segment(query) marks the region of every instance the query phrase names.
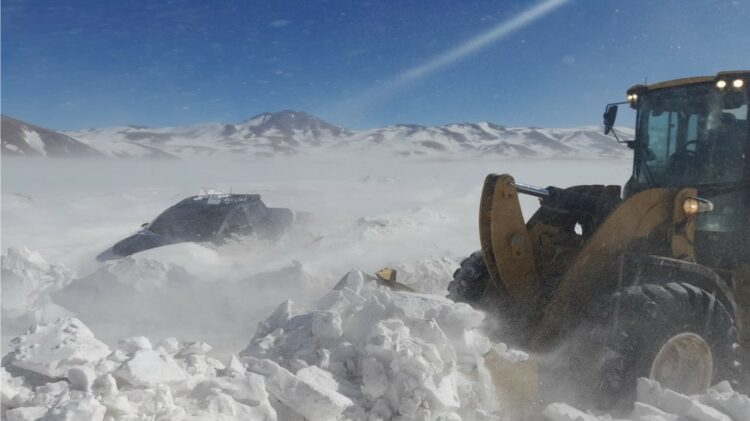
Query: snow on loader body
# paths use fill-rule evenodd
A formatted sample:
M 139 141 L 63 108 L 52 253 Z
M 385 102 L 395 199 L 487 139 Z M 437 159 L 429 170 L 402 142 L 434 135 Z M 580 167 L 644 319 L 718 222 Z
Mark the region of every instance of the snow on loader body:
M 509 175 L 487 175 L 480 203 L 479 227 L 482 250 L 463 261 L 448 289 L 452 297 L 497 314 L 505 324 L 504 337 L 511 335 L 517 344 L 538 353 L 561 348 L 581 396 L 601 407 L 630 404 L 638 377 L 649 377 L 674 390 L 692 395 L 720 380 L 729 380 L 747 388 L 750 341 L 750 152 L 748 117 L 750 70 L 631 87 L 627 103 L 636 110 L 636 138 L 625 142 L 634 152 L 633 174 L 625 186 L 578 186 L 566 189 L 534 187 L 518 183 Z M 517 195 L 529 194 L 540 198 L 541 208 L 526 222 Z M 605 133 L 611 132 L 619 104 L 608 104 L 605 114 Z
M 153 222 L 143 224 L 138 232 L 120 241 L 97 256 L 97 260 L 103 261 L 121 258 L 142 251 L 166 245 L 187 242 L 207 242 L 220 243 L 233 236 L 247 236 L 252 235 L 262 239 L 274 240 L 289 228 L 294 218 L 292 211 L 285 208 L 268 208 L 263 202 L 258 194 L 232 194 L 210 193 L 186 198 L 162 212 Z

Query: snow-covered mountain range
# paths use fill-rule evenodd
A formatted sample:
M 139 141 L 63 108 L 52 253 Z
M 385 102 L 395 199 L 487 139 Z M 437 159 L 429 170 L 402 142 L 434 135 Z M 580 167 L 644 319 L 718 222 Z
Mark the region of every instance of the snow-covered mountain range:
M 97 150 L 65 134 L 38 126 L 2 115 L 0 135 L 3 155 L 18 156 L 47 156 L 56 157 L 60 156 L 73 157 L 85 157 L 102 156 Z
M 265 157 L 287 156 L 314 153 L 318 151 L 380 151 L 401 156 L 469 156 L 490 155 L 512 157 L 556 157 L 607 158 L 627 156 L 627 149 L 593 126 L 562 129 L 536 128 L 511 128 L 488 122 L 451 124 L 439 126 L 396 125 L 366 130 L 351 130 L 336 126 L 304 112 L 285 110 L 272 113 L 264 113 L 235 124 L 211 123 L 185 127 L 166 127 L 158 128 L 127 126 L 56 132 L 3 116 L 2 143 L 2 154 L 32 156 L 104 156 L 118 158 L 181 158 L 201 156 L 241 154 Z

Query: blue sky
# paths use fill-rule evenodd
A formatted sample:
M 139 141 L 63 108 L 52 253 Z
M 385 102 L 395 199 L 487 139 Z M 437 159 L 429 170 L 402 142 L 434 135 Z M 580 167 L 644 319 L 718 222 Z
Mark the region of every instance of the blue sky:
M 486 120 L 513 126 L 565 127 L 599 123 L 604 103 L 623 98 L 625 90 L 634 83 L 713 73 L 720 70 L 750 68 L 750 0 L 570 0 L 518 30 L 446 66 L 402 83 L 391 83 L 407 72 L 519 15 L 540 1 L 409 0 L 389 1 L 158 1 L 2 0 L 2 113 L 47 127 L 65 129 L 132 124 L 153 126 L 184 125 L 212 121 L 237 122 L 262 112 L 289 109 L 305 110 L 338 125 L 357 129 L 399 123 L 432 124 Z

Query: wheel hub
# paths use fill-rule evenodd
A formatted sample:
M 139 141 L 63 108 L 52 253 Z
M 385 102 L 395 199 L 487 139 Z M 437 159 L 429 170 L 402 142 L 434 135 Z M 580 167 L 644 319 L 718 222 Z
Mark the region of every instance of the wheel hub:
M 674 336 L 664 343 L 654 359 L 651 368 L 649 377 L 657 381 L 663 386 L 684 394 L 697 394 L 710 387 L 713 377 L 713 358 L 710 346 L 702 337 L 696 334 L 684 332 Z

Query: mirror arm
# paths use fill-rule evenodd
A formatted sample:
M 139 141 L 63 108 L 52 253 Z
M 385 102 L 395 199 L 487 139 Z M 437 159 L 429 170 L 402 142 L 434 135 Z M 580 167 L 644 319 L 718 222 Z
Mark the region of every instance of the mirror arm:
M 615 138 L 618 143 L 624 143 L 619 138 L 614 127 L 612 127 L 611 131 Z
M 611 132 L 614 136 L 617 142 L 621 144 L 625 144 L 627 146 L 632 149 L 634 149 L 635 140 L 620 140 L 614 128 L 614 126 L 611 130 Z
M 614 124 L 613 125 L 611 129 L 611 132 L 614 136 L 617 142 L 622 144 L 626 144 L 630 147 L 632 148 L 632 145 L 634 141 L 630 140 L 621 141 L 618 136 L 615 129 Z M 623 101 L 621 102 L 611 103 L 606 105 L 607 110 L 611 106 L 615 105 L 619 105 L 628 104 L 631 102 L 627 101 Z

